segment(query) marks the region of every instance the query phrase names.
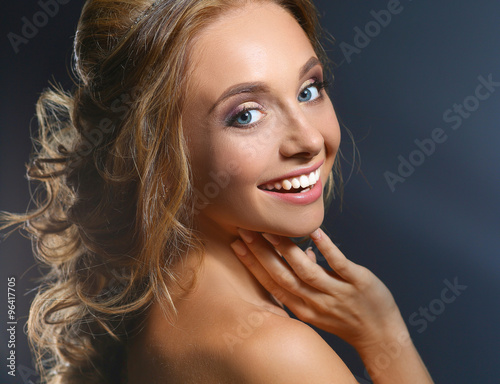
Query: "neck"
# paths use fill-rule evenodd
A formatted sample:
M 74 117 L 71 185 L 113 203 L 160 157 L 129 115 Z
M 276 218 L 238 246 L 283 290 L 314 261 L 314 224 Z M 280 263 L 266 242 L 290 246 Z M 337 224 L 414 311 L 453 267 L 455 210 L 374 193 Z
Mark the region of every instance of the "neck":
M 202 268 L 200 271 L 210 284 L 214 284 L 220 289 L 227 290 L 228 294 L 235 295 L 248 302 L 260 305 L 272 303 L 270 295 L 251 273 L 239 260 L 233 252 L 230 244 L 239 238 L 236 232 L 236 228 L 231 229 L 225 228 L 211 221 L 200 222 L 199 229 L 205 248 L 202 261 Z

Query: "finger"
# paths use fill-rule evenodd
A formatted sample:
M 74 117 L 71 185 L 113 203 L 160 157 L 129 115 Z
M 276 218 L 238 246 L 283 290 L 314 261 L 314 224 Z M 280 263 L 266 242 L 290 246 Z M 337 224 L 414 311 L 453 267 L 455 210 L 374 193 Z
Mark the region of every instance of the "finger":
M 301 299 L 279 285 L 262 265 L 257 258 L 246 245 L 240 239 L 231 244 L 232 249 L 241 262 L 245 265 L 265 289 L 279 301 L 289 308 L 297 306 L 304 303 Z M 289 270 L 288 273 L 292 273 Z
M 306 255 L 310 258 L 313 263 L 317 263 L 316 256 L 316 255 L 312 249 L 312 247 L 308 247 L 305 251 Z
M 274 281 L 280 286 L 292 293 L 304 299 L 318 293 L 316 289 L 302 281 L 284 260 L 282 257 L 277 257 L 277 250 L 258 233 L 241 229 L 237 229 L 248 247 L 253 254 L 266 270 Z M 295 248 L 301 253 L 302 258 L 306 259 L 302 251 L 292 243 Z M 309 261 L 313 265 L 317 265 L 312 263 Z
M 297 294 L 299 292 L 301 284 L 304 285 L 282 258 L 278 256 L 274 248 L 257 233 L 247 230 L 237 229 L 246 245 L 251 252 L 276 283 L 290 292 Z
M 317 230 L 310 234 L 311 239 L 313 240 L 318 249 L 325 258 L 332 269 L 342 278 L 348 281 L 357 281 L 359 277 L 356 271 L 356 267 L 360 267 L 359 266 L 346 258 L 345 256 L 331 240 L 319 227 Z
M 288 238 L 280 236 L 264 233 L 262 236 L 268 240 L 286 260 L 295 273 L 305 284 L 323 292 L 330 292 L 336 289 L 336 285 L 337 281 L 331 276 L 320 266 L 315 261 L 315 256 L 307 255 L 307 253 L 315 254 L 311 250 L 305 254 L 299 247 Z

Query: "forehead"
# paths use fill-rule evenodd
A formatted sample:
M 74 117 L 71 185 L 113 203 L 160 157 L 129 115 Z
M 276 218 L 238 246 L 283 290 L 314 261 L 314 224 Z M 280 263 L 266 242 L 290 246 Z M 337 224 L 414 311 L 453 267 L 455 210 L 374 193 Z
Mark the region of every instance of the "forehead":
M 188 82 L 195 87 L 196 93 L 210 97 L 230 86 L 241 82 L 266 81 L 272 78 L 279 82 L 279 77 L 285 77 L 293 73 L 297 74 L 302 65 L 312 56 L 316 56 L 313 48 L 307 36 L 294 18 L 285 10 L 274 3 L 257 2 L 245 5 L 225 14 L 201 31 L 190 50 L 188 66 L 190 75 Z

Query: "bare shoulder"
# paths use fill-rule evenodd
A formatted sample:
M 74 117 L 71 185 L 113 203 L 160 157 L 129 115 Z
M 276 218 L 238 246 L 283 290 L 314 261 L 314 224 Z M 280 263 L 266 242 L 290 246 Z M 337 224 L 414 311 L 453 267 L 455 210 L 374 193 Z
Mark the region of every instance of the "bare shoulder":
M 357 383 L 354 377 L 340 358 L 322 338 L 309 326 L 297 320 L 263 312 L 256 312 L 241 326 L 240 335 L 228 333 L 224 335 L 228 352 L 227 359 L 238 382 L 250 383 L 261 383 L 265 382 L 293 384 L 312 382 L 319 384 Z
M 149 321 L 143 332 L 129 351 L 128 372 L 130 383 L 208 383 L 245 383 L 302 384 L 311 382 L 319 384 L 333 384 L 358 383 L 340 358 L 318 334 L 306 324 L 276 312 L 240 301 L 206 301 L 206 306 L 193 306 L 197 310 L 188 316 L 182 313 L 174 326 L 163 318 L 161 311 L 154 307 L 150 314 Z

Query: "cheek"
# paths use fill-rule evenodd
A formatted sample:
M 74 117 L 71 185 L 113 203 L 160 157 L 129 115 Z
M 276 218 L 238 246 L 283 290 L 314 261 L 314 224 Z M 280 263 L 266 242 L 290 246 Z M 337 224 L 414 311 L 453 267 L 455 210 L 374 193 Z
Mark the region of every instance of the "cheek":
M 238 220 L 249 220 L 253 211 L 248 208 L 258 206 L 258 195 L 257 182 L 261 180 L 263 171 L 269 164 L 269 159 L 256 155 L 260 153 L 267 153 L 258 144 L 248 140 L 225 140 L 216 144 L 212 142 L 212 150 L 206 150 L 201 157 L 199 152 L 195 154 L 197 166 L 196 174 L 194 168 L 195 208 L 200 211 L 202 217 L 206 217 L 229 226 L 237 226 Z
M 228 176 L 231 180 L 228 189 L 237 189 L 256 185 L 262 174 L 269 162 L 266 156 L 271 152 L 269 149 L 269 141 L 266 146 L 266 140 L 260 135 L 242 135 L 236 134 L 226 138 L 216 147 L 211 155 L 210 166 L 212 170 Z
M 252 187 L 256 186 L 269 161 L 264 155 L 269 152 L 269 143 L 263 138 L 250 137 L 250 135 L 242 135 L 236 134 L 223 137 L 216 135 L 212 136 L 208 135 L 202 140 L 198 140 L 196 145 L 191 145 L 190 150 L 194 180 L 194 187 L 206 197 L 215 205 L 227 203 L 235 199 L 239 199 L 253 191 Z

